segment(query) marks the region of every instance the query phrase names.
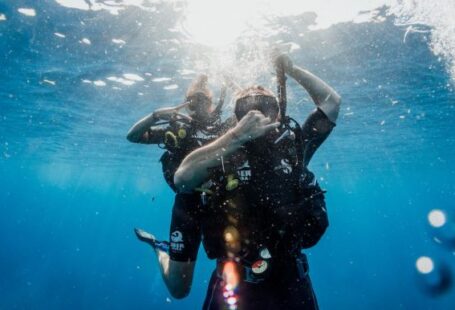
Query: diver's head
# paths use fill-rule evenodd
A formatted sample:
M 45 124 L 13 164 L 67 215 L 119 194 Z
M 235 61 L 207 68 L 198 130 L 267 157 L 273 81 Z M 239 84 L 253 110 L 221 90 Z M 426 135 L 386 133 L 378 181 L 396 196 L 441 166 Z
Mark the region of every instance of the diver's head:
M 235 107 L 234 111 L 238 121 L 250 111 L 253 110 L 257 110 L 261 112 L 264 116 L 269 117 L 272 122 L 279 120 L 280 110 L 278 101 L 273 92 L 261 86 L 253 86 L 239 92 L 236 97 Z
M 194 79 L 192 83 L 188 89 L 186 95 L 186 101 L 188 102 L 187 109 L 190 116 L 198 121 L 204 121 L 208 120 L 213 109 L 212 104 L 212 93 L 208 87 L 208 79 L 206 75 L 200 75 Z

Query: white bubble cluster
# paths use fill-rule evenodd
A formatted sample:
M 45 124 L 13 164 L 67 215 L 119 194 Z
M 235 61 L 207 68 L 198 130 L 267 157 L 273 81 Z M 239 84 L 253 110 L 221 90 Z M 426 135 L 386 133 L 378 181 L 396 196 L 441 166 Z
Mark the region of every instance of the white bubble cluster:
M 114 44 L 122 45 L 126 44 L 126 41 L 125 41 L 121 39 L 119 39 L 113 38 L 112 41 Z
M 22 14 L 26 16 L 32 17 L 36 16 L 36 12 L 35 9 L 31 8 L 19 8 L 17 11 Z
M 84 38 L 79 42 L 87 45 L 91 45 L 91 41 L 87 38 Z
M 451 0 L 425 1 L 426 0 L 396 0 L 396 3 L 392 5 L 390 12 L 396 15 L 398 24 L 407 25 L 423 25 L 430 26 L 430 47 L 434 54 L 441 57 L 447 61 L 449 71 L 454 81 L 455 79 L 455 5 L 455 1 Z
M 123 0 L 109 1 L 87 0 L 54 0 L 60 5 L 69 8 L 90 11 L 98 11 L 103 10 L 107 11 L 113 15 L 118 15 L 121 11 L 125 10 L 129 6 L 135 6 L 148 11 L 154 12 L 157 9 L 154 7 L 150 7 L 148 4 L 152 1 L 144 0 Z
M 129 80 L 136 81 L 136 82 L 141 81 L 145 81 L 143 80 L 145 79 L 140 76 L 136 74 L 130 73 L 126 73 L 122 75 L 124 76 L 123 77 Z
M 95 80 L 97 81 L 93 81 L 93 84 L 96 86 L 102 87 L 106 86 L 106 82 L 105 82 L 102 80 Z

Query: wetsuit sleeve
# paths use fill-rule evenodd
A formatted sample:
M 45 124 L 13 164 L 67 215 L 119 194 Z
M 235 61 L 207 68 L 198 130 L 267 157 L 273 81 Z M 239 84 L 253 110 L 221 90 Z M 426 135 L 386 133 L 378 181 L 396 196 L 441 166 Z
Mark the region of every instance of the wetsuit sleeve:
M 201 229 L 199 212 L 200 202 L 200 198 L 199 194 L 182 194 L 184 193 L 176 195 L 172 213 L 172 217 L 170 231 L 170 243 L 169 254 L 171 260 L 183 262 L 191 261 L 195 261 L 197 256 L 198 251 L 201 240 Z
M 322 110 L 318 109 L 309 115 L 302 127 L 303 152 L 303 156 L 304 166 L 306 167 L 310 161 L 313 156 L 315 152 L 319 147 L 326 139 L 328 137 L 335 126 L 335 124 L 329 120 Z
M 151 127 L 151 128 L 147 130 L 144 134 L 143 140 L 143 143 L 152 144 L 160 144 L 164 143 L 165 139 L 165 133 L 168 129 L 169 128 L 155 127 Z

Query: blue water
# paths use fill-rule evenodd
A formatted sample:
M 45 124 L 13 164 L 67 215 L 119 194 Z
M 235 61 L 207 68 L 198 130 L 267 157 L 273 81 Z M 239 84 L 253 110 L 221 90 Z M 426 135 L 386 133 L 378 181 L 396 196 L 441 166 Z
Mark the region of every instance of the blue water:
M 7 19 L 0 22 L 0 243 L 0 309 L 198 309 L 202 303 L 213 264 L 200 251 L 191 295 L 183 300 L 172 300 L 161 280 L 155 258 L 149 248 L 135 240 L 132 227 L 142 227 L 162 238 L 167 236 L 173 194 L 163 180 L 158 159 L 162 151 L 155 146 L 133 145 L 125 139 L 126 132 L 137 119 L 159 107 L 180 103 L 193 74 L 183 74 L 182 69 L 197 71 L 207 49 L 187 39 L 184 33 L 170 30 L 185 11 L 185 6 L 174 2 L 153 2 L 154 11 L 130 6 L 116 16 L 104 10 L 90 11 L 66 8 L 53 1 L 0 1 L 0 11 Z M 330 228 L 320 243 L 309 251 L 312 280 L 322 309 L 451 309 L 455 303 L 455 287 L 436 297 L 427 294 L 419 287 L 415 264 L 420 255 L 447 264 L 455 274 L 454 251 L 434 242 L 427 218 L 428 212 L 435 208 L 453 211 L 455 191 L 455 95 L 447 61 L 431 52 L 429 31 L 410 33 L 404 42 L 405 27 L 395 25 L 393 16 L 388 16 L 386 6 L 380 12 L 386 20 L 375 23 L 339 23 L 326 29 L 308 31 L 314 15 L 307 14 L 273 20 L 273 29 L 286 29 L 257 39 L 268 44 L 278 41 L 293 42 L 302 47 L 291 54 L 295 63 L 303 65 L 323 78 L 343 96 L 343 104 L 338 125 L 332 135 L 314 157 L 311 166 L 326 189 Z M 302 121 L 312 107 L 308 98 L 295 82 L 289 81 L 289 113 Z M 27 16 L 17 11 L 23 8 L 34 8 L 36 16 Z M 235 52 L 239 58 L 249 48 L 239 44 Z M 260 80 L 271 84 L 270 70 Z

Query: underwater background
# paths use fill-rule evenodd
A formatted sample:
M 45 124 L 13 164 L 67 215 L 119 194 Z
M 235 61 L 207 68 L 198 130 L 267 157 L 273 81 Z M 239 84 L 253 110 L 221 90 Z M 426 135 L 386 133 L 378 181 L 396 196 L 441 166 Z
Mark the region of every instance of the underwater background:
M 133 227 L 141 227 L 164 239 L 168 236 L 173 194 L 163 179 L 159 157 L 163 151 L 156 146 L 129 143 L 125 136 L 132 123 L 157 108 L 182 103 L 187 86 L 197 73 L 207 72 L 216 97 L 219 93 L 223 73 L 228 72 L 241 87 L 259 83 L 276 90 L 269 52 L 274 46 L 289 53 L 295 64 L 309 69 L 333 86 L 344 98 L 337 127 L 309 164 L 325 189 L 330 226 L 320 243 L 308 251 L 311 275 L 321 309 L 454 309 L 455 289 L 448 281 L 455 272 L 455 222 L 453 218 L 455 191 L 455 1 L 325 1 L 321 3 L 285 1 L 186 1 L 0 0 L 0 309 L 200 309 L 214 263 L 208 260 L 201 247 L 191 294 L 184 300 L 173 300 L 164 286 L 152 250 L 135 239 Z M 288 114 L 301 121 L 315 107 L 303 89 L 288 78 Z M 224 117 L 232 114 L 232 91 Z

